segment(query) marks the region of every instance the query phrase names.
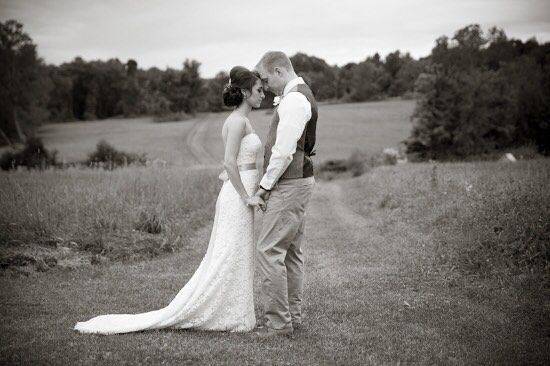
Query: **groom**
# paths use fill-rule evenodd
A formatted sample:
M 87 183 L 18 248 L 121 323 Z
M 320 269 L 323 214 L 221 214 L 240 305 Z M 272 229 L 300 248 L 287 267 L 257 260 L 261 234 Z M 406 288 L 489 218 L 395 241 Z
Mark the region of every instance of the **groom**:
M 265 88 L 282 98 L 271 122 L 265 146 L 265 175 L 262 177 L 257 195 L 268 202 L 261 233 L 257 245 L 259 256 L 259 267 L 262 277 L 262 291 L 264 298 L 265 326 L 256 333 L 261 337 L 268 337 L 281 334 L 289 334 L 301 326 L 301 312 L 304 266 L 302 247 L 305 223 L 305 211 L 315 183 L 311 158 L 316 136 L 317 105 L 311 89 L 305 84 L 302 78 L 297 76 L 290 60 L 284 52 L 270 51 L 265 54 L 256 66 L 256 71 L 260 74 Z

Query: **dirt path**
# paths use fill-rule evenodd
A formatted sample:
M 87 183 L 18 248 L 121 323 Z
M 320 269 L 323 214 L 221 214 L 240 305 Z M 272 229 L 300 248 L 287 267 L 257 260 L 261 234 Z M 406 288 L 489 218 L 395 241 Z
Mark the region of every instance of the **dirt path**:
M 196 119 L 191 129 L 187 134 L 185 140 L 185 144 L 195 159 L 198 165 L 219 165 L 219 161 L 212 156 L 205 148 L 205 135 L 207 132 L 209 127 L 207 122 L 209 119 L 207 114 L 203 116 Z

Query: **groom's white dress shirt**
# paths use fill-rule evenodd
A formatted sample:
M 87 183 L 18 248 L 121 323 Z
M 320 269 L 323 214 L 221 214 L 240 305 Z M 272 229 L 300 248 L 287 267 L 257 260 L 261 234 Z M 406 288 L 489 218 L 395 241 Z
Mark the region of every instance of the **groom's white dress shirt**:
M 267 190 L 271 190 L 292 161 L 293 155 L 296 151 L 298 141 L 302 135 L 307 122 L 311 119 L 311 105 L 305 96 L 299 92 L 290 92 L 295 86 L 305 83 L 301 77 L 297 77 L 286 84 L 277 111 L 279 118 L 279 122 L 277 128 L 276 141 L 272 149 L 272 153 L 265 174 L 260 182 L 260 186 Z

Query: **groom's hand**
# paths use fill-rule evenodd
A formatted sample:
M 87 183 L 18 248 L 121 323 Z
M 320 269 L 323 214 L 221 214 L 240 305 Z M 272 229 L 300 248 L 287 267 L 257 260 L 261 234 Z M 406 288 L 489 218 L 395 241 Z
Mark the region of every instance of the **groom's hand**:
M 262 200 L 263 201 L 259 206 L 260 209 L 265 212 L 267 208 L 267 203 L 266 203 L 270 195 L 270 191 L 268 191 L 260 187 L 256 193 L 256 196 L 260 197 Z
M 246 205 L 250 207 L 260 207 L 261 205 L 265 205 L 265 203 L 263 199 L 259 196 L 257 195 L 253 195 L 253 196 L 246 199 Z
M 268 191 L 264 189 L 260 186 L 256 194 L 261 197 L 264 201 L 266 201 L 268 200 L 271 193 L 271 191 Z

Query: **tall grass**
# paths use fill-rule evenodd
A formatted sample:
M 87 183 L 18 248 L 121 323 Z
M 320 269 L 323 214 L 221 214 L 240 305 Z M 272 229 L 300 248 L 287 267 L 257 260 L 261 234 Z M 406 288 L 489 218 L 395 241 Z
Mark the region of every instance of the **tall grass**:
M 65 170 L 48 170 L 40 172 L 17 171 L 0 175 L 0 256 L 4 267 L 9 266 L 15 254 L 24 253 L 28 261 L 49 259 L 53 264 L 52 257 L 58 261 L 69 260 L 83 260 L 81 255 L 93 262 L 104 260 L 129 260 L 155 256 L 187 245 L 196 230 L 209 222 L 213 215 L 218 185 L 217 172 L 210 169 L 156 168 L 127 167 L 116 171 L 90 170 L 72 168 Z M 147 224 L 155 228 L 148 230 Z
M 487 275 L 530 273 L 546 276 L 545 283 L 549 284 L 548 271 L 550 267 L 550 159 L 539 159 L 514 163 L 494 162 L 429 164 L 412 164 L 393 167 L 380 167 L 361 177 L 345 183 L 349 193 L 346 197 L 357 212 L 363 215 L 383 215 L 387 222 L 404 222 L 416 225 L 418 232 L 432 238 L 433 245 L 426 245 L 425 252 L 436 266 L 456 269 L 466 274 Z

